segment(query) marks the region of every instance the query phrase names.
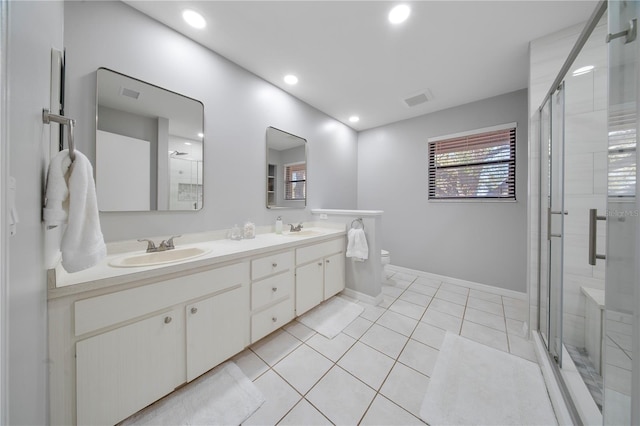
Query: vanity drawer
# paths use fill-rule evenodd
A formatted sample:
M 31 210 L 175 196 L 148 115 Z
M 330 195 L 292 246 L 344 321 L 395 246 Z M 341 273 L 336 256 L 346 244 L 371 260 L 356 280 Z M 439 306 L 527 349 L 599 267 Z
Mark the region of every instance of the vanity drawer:
M 253 315 L 251 319 L 251 343 L 254 343 L 274 331 L 286 324 L 294 318 L 294 299 L 290 294 L 288 298 L 277 304 Z
M 296 249 L 296 264 L 300 265 L 330 255 L 344 251 L 346 246 L 344 238 L 339 238 L 337 239 L 306 247 Z
M 188 275 L 159 282 L 77 301 L 74 303 L 75 335 L 78 336 L 139 317 L 191 300 L 208 295 L 212 295 L 224 292 L 231 289 L 243 287 L 249 298 L 249 267 L 248 262 L 236 264 Z
M 289 271 L 258 281 L 252 283 L 251 292 L 251 309 L 255 311 L 256 310 L 288 295 L 292 298 L 294 286 L 294 276 L 293 271 Z
M 294 256 L 293 251 L 286 251 L 288 252 L 279 253 L 256 259 L 251 261 L 251 275 L 253 281 L 264 277 L 285 271 L 292 268 L 294 263 Z

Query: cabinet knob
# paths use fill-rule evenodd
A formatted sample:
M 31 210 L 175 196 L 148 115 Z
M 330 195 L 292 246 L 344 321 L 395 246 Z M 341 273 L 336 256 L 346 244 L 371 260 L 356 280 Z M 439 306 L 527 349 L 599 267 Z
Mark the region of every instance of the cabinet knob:
M 318 262 L 318 266 L 322 266 L 324 264 L 322 262 Z
M 275 292 L 279 289 L 276 287 L 272 287 L 272 291 Z
M 197 307 L 192 307 L 190 311 L 191 311 L 191 314 L 196 314 L 198 311 Z
M 171 323 L 172 319 L 172 317 L 168 316 L 164 318 L 164 323 L 167 324 Z
M 274 262 L 273 264 L 272 262 L 272 267 L 275 268 L 279 265 L 278 264 Z
M 275 322 L 273 323 L 277 322 L 277 317 L 272 317 L 272 322 Z
M 326 263 L 330 263 L 330 260 L 328 259 L 327 258 Z

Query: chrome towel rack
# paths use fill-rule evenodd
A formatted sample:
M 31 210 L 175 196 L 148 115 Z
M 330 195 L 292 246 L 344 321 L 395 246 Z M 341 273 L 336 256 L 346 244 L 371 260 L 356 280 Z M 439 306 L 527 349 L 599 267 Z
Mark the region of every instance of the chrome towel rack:
M 72 162 L 75 160 L 75 156 L 74 133 L 75 120 L 63 116 L 50 113 L 49 109 L 43 108 L 42 115 L 44 125 L 45 124 L 49 124 L 51 121 L 67 126 L 68 130 L 68 142 L 69 156 Z
M 354 219 L 351 223 L 350 227 L 353 229 L 363 229 L 364 231 L 364 225 L 363 220 L 360 216 L 359 218 Z M 360 226 L 358 228 L 357 225 L 359 222 Z M 356 227 L 354 227 L 354 224 L 356 224 Z

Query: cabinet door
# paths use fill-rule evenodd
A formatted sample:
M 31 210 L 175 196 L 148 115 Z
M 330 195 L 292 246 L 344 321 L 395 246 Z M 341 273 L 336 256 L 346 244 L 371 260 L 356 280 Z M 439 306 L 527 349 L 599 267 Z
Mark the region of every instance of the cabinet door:
M 345 266 L 344 253 L 338 253 L 324 259 L 324 265 L 325 269 L 324 274 L 324 300 L 325 300 L 345 289 Z
M 76 351 L 77 424 L 115 424 L 172 391 L 184 381 L 184 371 L 180 361 L 183 348 L 183 331 L 184 323 L 178 311 L 171 311 L 77 342 Z
M 249 343 L 249 301 L 248 286 L 244 285 L 186 306 L 187 330 L 187 381 L 191 381 L 235 354 L 242 351 Z
M 306 265 L 296 268 L 296 315 L 300 315 L 322 302 L 324 293 L 323 287 L 324 275 L 324 261 L 320 259 Z

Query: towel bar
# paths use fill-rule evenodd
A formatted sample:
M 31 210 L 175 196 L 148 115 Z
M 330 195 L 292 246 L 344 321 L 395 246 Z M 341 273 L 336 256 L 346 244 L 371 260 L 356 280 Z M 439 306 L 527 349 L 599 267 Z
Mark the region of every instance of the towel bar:
M 69 156 L 72 162 L 75 160 L 75 150 L 73 133 L 74 133 L 75 120 L 62 116 L 50 113 L 49 109 L 43 108 L 42 113 L 43 123 L 48 124 L 52 121 L 66 126 L 68 127 L 68 142 Z

